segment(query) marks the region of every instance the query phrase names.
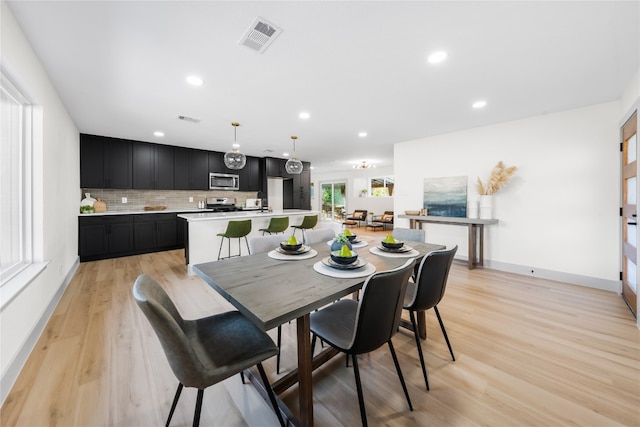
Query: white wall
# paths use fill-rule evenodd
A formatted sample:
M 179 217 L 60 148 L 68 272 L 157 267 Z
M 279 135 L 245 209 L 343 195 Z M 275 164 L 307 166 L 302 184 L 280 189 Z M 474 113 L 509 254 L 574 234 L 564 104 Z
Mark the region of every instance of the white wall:
M 346 210 L 352 212 L 356 209 L 365 209 L 377 215 L 381 215 L 386 210 L 392 211 L 394 207 L 393 197 L 360 197 L 360 190 L 367 187 L 368 179 L 378 177 L 394 177 L 393 168 L 387 167 L 385 168 L 374 168 L 370 169 L 328 173 L 318 173 L 311 170 L 311 181 L 314 186 L 314 196 L 311 201 L 311 209 L 316 210 L 321 210 L 321 200 L 322 194 L 320 184 L 326 182 L 347 182 L 347 191 Z
M 470 194 L 476 194 L 474 182 L 479 175 L 485 181 L 493 166 L 500 160 L 519 168 L 511 182 L 494 196 L 494 217 L 499 219 L 499 225 L 485 227 L 485 263 L 494 267 L 534 275 L 555 274 L 555 278 L 571 281 L 575 280 L 591 286 L 619 290 L 620 253 L 619 218 L 620 195 L 619 134 L 620 102 L 612 102 L 579 109 L 551 114 L 397 144 L 394 151 L 396 185 L 395 212 L 422 207 L 423 178 L 468 175 Z M 457 226 L 427 225 L 427 240 L 431 242 L 460 245 L 459 255 L 466 256 L 466 228 Z M 397 225 L 408 226 L 408 219 L 397 219 Z
M 0 386 L 1 391 L 0 402 L 4 399 L 62 292 L 77 265 L 77 218 L 80 192 L 79 173 L 79 132 L 66 111 L 57 93 L 24 35 L 19 27 L 6 3 L 1 1 L 1 30 L 0 62 L 3 70 L 16 85 L 43 114 L 42 140 L 34 147 L 35 168 L 34 177 L 36 191 L 33 202 L 36 225 L 35 234 L 42 243 L 39 247 L 40 256 L 49 263 L 46 269 L 0 311 L 0 338 L 2 342 L 0 353 L 0 364 L 2 376 Z

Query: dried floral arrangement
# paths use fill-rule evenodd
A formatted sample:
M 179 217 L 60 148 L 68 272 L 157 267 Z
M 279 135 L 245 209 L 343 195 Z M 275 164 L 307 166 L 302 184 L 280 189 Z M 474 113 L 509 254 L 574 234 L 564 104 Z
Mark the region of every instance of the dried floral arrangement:
M 504 162 L 499 161 L 497 165 L 493 168 L 486 186 L 478 176 L 477 181 L 477 190 L 480 195 L 490 195 L 495 193 L 509 181 L 517 169 L 516 166 L 505 167 Z

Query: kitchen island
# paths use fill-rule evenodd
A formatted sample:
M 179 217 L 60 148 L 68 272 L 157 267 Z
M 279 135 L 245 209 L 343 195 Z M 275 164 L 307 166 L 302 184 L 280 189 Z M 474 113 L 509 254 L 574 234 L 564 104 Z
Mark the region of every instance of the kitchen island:
M 181 214 L 177 217 L 186 221 L 185 238 L 185 255 L 189 274 L 193 275 L 192 266 L 198 264 L 217 260 L 219 250 L 222 237 L 216 235 L 225 231 L 229 220 L 239 220 L 252 219 L 252 229 L 248 237 L 263 235 L 258 229 L 267 228 L 272 217 L 288 216 L 290 227 L 283 236 L 283 240 L 293 233 L 292 225 L 302 223 L 303 217 L 307 215 L 319 215 L 318 211 L 291 209 L 277 211 L 269 212 L 253 211 L 223 212 L 217 213 L 209 212 Z M 232 254 L 238 254 L 238 239 L 232 239 L 231 246 Z M 222 257 L 228 257 L 228 242 L 222 245 Z M 241 239 L 242 255 L 249 255 L 244 239 Z M 299 232 L 297 238 L 301 237 Z

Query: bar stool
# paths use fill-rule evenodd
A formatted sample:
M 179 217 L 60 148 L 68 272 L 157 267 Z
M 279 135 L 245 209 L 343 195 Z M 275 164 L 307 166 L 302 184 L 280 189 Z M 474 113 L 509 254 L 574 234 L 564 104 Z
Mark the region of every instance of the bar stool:
M 264 236 L 265 231 L 270 234 L 275 233 L 284 233 L 289 226 L 289 217 L 272 217 L 269 224 L 267 228 L 259 229 Z
M 234 256 L 241 256 L 241 245 L 240 238 L 244 237 L 247 245 L 247 249 L 250 255 L 248 243 L 246 236 L 251 232 L 251 219 L 246 220 L 238 220 L 234 221 L 232 220 L 228 222 L 227 228 L 224 233 L 219 233 L 216 235 L 222 237 L 218 256 L 218 260 L 222 259 L 220 256 L 224 238 L 229 238 L 229 256 L 225 258 L 231 258 L 230 244 L 231 238 L 238 238 L 238 242 L 239 254 Z
M 295 230 L 296 232 L 298 228 L 302 230 L 302 235 L 303 241 L 304 243 L 304 230 L 313 228 L 317 225 L 318 219 L 318 215 L 314 215 L 312 216 L 304 216 L 302 223 L 298 225 L 293 225 L 294 231 L 293 235 L 294 234 L 295 236 Z

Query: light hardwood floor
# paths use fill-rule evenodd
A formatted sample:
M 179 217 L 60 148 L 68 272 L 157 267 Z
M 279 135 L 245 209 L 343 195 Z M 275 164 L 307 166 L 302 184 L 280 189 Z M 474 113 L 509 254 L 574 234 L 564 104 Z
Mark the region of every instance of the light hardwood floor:
M 622 299 L 614 293 L 483 269 L 469 270 L 462 264 L 454 263 L 444 299 L 439 306 L 457 359 L 452 363 L 433 311 L 427 313 L 428 340 L 423 344 L 432 389 L 426 393 L 413 337 L 402 329 L 393 339 L 415 408 L 409 412 L 387 347 L 359 358 L 368 417 L 370 425 L 491 426 L 551 426 L 564 425 L 597 426 L 640 426 L 640 332 Z M 1 426 L 163 426 L 177 385 L 157 339 L 131 297 L 131 286 L 139 273 L 150 274 L 163 284 L 185 318 L 194 318 L 233 308 L 199 278 L 187 276 L 182 250 L 81 264 L 0 412 Z M 344 357 L 337 357 L 314 373 L 314 405 L 316 426 L 357 426 L 360 422 L 352 368 L 345 368 Z M 251 384 L 241 385 L 237 376 L 205 391 L 201 425 L 235 426 L 272 424 L 258 414 L 269 407 L 257 407 L 242 398 L 251 394 Z M 195 401 L 195 390 L 185 389 L 171 426 L 191 425 Z M 294 322 L 283 326 L 283 372 L 296 365 Z M 292 408 L 296 407 L 295 386 L 282 397 Z M 265 368 L 275 379 L 275 359 L 267 361 Z

